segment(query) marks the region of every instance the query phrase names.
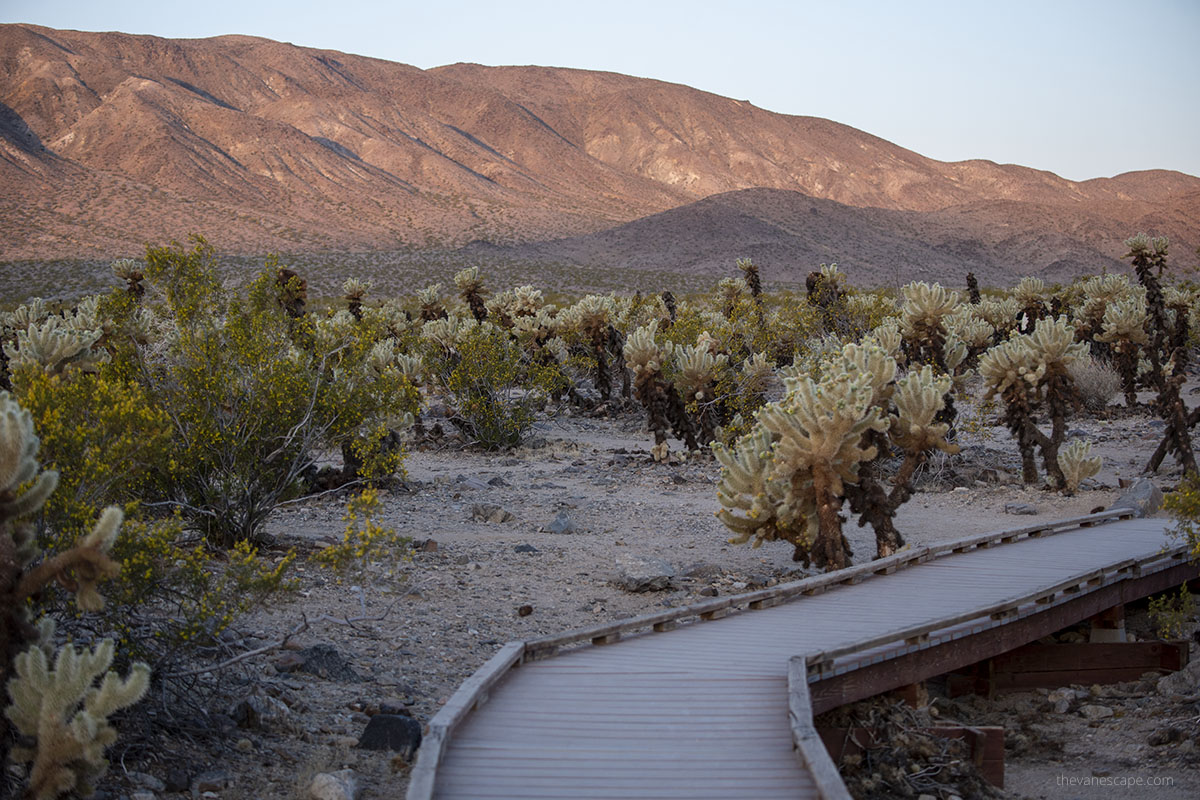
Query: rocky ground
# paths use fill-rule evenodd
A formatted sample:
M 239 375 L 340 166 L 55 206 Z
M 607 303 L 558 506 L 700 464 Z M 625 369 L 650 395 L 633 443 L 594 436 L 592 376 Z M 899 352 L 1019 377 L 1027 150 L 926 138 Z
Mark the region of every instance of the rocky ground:
M 392 750 L 361 747 L 373 738 L 396 745 L 430 718 L 463 680 L 505 643 L 693 602 L 800 577 L 786 543 L 755 549 L 726 543 L 728 533 L 714 516 L 719 468 L 711 459 L 653 464 L 641 415 L 631 410 L 606 419 L 563 415 L 538 424 L 524 447 L 492 455 L 449 444 L 410 453 L 406 488 L 385 492 L 382 521 L 415 541 L 412 555 L 395 563 L 375 563 L 339 578 L 322 568 L 301 565 L 299 591 L 242 620 L 228 643 L 235 652 L 268 647 L 299 628 L 287 644 L 208 676 L 220 685 L 205 722 L 209 735 L 155 737 L 150 746 L 114 751 L 114 768 L 103 789 L 106 798 L 335 798 L 352 781 L 361 800 L 403 797 L 410 759 Z M 1161 694 L 1152 681 L 1116 687 L 1081 687 L 1067 696 L 1033 693 L 999 698 L 939 700 L 941 715 L 1009 728 L 1008 796 L 1047 798 L 1102 797 L 1112 789 L 1069 782 L 1068 778 L 1172 777 L 1176 785 L 1143 790 L 1121 786 L 1122 796 L 1200 797 L 1196 747 L 1198 705 L 1191 686 Z M 1144 416 L 1122 414 L 1113 419 L 1076 418 L 1072 432 L 1089 437 L 1106 460 L 1102 472 L 1072 498 L 1020 485 L 1017 455 L 1006 431 L 982 423 L 962 431 L 963 454 L 937 459 L 921 478 L 921 489 L 900 512 L 897 525 L 914 546 L 1083 513 L 1112 504 L 1122 479 L 1135 479 L 1158 440 L 1161 424 Z M 311 553 L 337 540 L 343 527 L 339 502 L 319 500 L 282 510 L 269 525 L 280 546 Z M 873 534 L 850 523 L 847 530 L 858 562 L 874 557 Z M 636 592 L 633 580 L 650 579 L 661 573 L 656 591 Z M 1165 468 L 1154 482 L 1169 488 L 1179 476 Z M 1150 637 L 1149 623 L 1130 622 L 1130 628 Z

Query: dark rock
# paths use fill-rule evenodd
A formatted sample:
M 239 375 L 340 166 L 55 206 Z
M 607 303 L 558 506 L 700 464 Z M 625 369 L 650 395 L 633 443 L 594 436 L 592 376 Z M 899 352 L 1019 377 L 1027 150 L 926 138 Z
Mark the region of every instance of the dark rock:
M 565 511 L 559 511 L 556 517 L 543 529 L 548 532 L 558 534 L 568 534 L 577 532 L 577 527 Z
M 518 553 L 535 553 L 539 552 L 537 548 L 531 545 L 527 544 L 522 544 L 514 546 L 514 551 Z
M 518 616 L 523 617 L 531 615 L 533 612 L 533 608 L 530 604 L 526 604 L 519 607 L 517 611 Z
M 1125 508 L 1132 510 L 1136 518 L 1151 516 L 1161 507 L 1163 500 L 1163 493 L 1149 478 L 1138 478 L 1133 484 L 1123 491 L 1115 501 L 1111 504 L 1110 509 Z
M 327 644 L 317 644 L 295 653 L 303 660 L 296 670 L 330 680 L 341 682 L 358 682 L 364 680 L 350 666 L 346 659 L 332 646 Z
M 1185 731 L 1180 728 L 1173 726 L 1157 730 L 1149 737 L 1148 742 L 1151 746 L 1161 746 L 1181 741 L 1187 737 Z
M 1009 514 L 1018 515 L 1035 515 L 1039 513 L 1036 507 L 1028 503 L 1010 502 L 1005 504 L 1005 512 Z
M 500 475 L 487 480 L 487 484 L 492 487 L 508 487 L 511 485 L 503 479 Z
M 384 750 L 397 752 L 404 756 L 406 760 L 410 759 L 419 747 L 421 742 L 421 724 L 409 716 L 386 714 L 380 714 L 371 718 L 358 742 L 358 748 L 370 750 Z
M 186 769 L 174 768 L 168 770 L 165 776 L 164 785 L 164 791 L 176 793 L 188 791 L 191 785 L 192 776 Z
M 708 586 L 699 590 L 698 595 L 706 597 L 716 597 L 720 594 L 716 587 Z

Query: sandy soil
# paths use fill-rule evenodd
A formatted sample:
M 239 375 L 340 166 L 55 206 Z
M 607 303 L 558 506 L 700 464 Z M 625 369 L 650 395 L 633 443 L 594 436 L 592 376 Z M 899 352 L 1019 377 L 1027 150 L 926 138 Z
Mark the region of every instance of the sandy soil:
M 407 458 L 408 488 L 385 494 L 383 521 L 425 546 L 399 564 L 375 564 L 337 581 L 327 571 L 302 566 L 300 591 L 241 621 L 233 648 L 259 648 L 308 619 L 295 648 L 326 642 L 338 651 L 362 680 L 332 680 L 286 668 L 287 652 L 273 651 L 221 676 L 225 708 L 250 695 L 272 696 L 279 715 L 244 728 L 217 714 L 211 720 L 223 733 L 209 742 L 166 741 L 150 759 L 124 768 L 192 784 L 195 795 L 228 798 L 300 798 L 317 772 L 354 769 L 363 799 L 403 797 L 407 768 L 384 754 L 354 747 L 370 716 L 382 703 L 402 707 L 421 723 L 429 719 L 460 683 L 507 641 L 528 638 L 798 578 L 789 544 L 753 548 L 727 544 L 727 532 L 714 516 L 719 468 L 712 460 L 653 464 L 641 414 L 632 411 L 609 419 L 564 416 L 539 423 L 527 445 L 512 453 L 488 454 L 452 447 L 418 450 Z M 914 546 L 1089 512 L 1116 499 L 1118 479 L 1136 477 L 1158 440 L 1159 424 L 1141 416 L 1110 420 L 1077 419 L 1073 423 L 1106 459 L 1102 473 L 1071 498 L 1019 485 L 1019 464 L 1009 435 L 996 427 L 963 434 L 964 453 L 932 463 L 918 493 L 900 512 L 897 525 Z M 1048 738 L 1063 742 L 1063 749 L 1011 757 L 1008 773 L 1011 796 L 1058 798 L 1107 796 L 1094 788 L 1060 785 L 1056 778 L 1145 773 L 1176 776 L 1184 794 L 1158 789 L 1154 797 L 1200 797 L 1194 757 L 1175 744 L 1151 749 L 1145 742 L 1159 715 L 1186 711 L 1132 696 L 1121 699 L 1123 714 L 1093 726 L 1075 714 L 1049 720 Z M 281 545 L 311 552 L 340 537 L 342 506 L 332 501 L 315 501 L 281 511 L 269 525 Z M 685 576 L 669 591 L 633 595 L 609 584 L 617 553 L 661 557 Z M 964 715 L 1003 718 L 1018 728 L 1021 713 L 1041 719 L 1040 698 L 1028 697 L 1024 705 L 960 706 Z M 856 562 L 874 557 L 873 533 L 848 524 Z M 514 518 L 505 523 L 479 520 L 483 505 L 500 507 Z M 1007 515 L 1004 506 L 1014 502 L 1033 504 L 1037 517 Z M 117 765 L 109 798 L 128 793 L 127 777 Z M 574 531 L 559 534 L 547 529 L 563 511 Z M 1177 479 L 1167 468 L 1155 481 L 1167 487 Z M 135 774 L 166 798 L 170 792 Z M 219 772 L 200 787 L 197 775 Z

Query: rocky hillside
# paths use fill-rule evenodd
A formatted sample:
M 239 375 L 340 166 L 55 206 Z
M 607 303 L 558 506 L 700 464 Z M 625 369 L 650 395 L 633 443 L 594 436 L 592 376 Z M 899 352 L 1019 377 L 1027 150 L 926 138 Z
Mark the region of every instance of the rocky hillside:
M 771 254 L 768 272 L 833 259 L 868 270 L 901 268 L 1064 272 L 1097 268 L 1120 256 L 1120 240 L 1138 229 L 1171 235 L 1178 254 L 1200 245 L 1200 178 L 1157 170 L 1077 183 L 1023 167 L 980 161 L 941 163 L 829 120 L 778 114 L 679 85 L 609 73 L 535 67 L 494 68 L 463 64 L 427 69 L 243 36 L 186 40 L 5 25 L 0 35 L 0 260 L 136 255 L 143 245 L 201 232 L 227 253 L 362 251 L 484 242 L 504 246 L 568 239 L 536 251 L 557 258 L 610 265 L 640 259 L 668 269 L 708 269 L 738 256 Z M 839 220 L 806 225 L 822 208 Z M 699 224 L 706 236 L 684 235 Z

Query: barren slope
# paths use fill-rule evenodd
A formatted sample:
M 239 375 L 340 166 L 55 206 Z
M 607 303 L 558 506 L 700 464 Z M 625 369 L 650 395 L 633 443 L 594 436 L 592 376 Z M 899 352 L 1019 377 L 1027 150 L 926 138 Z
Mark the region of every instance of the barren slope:
M 978 267 L 1019 271 L 1016 254 L 1047 251 L 1064 272 L 1099 255 L 1117 259 L 1122 238 L 1142 228 L 1194 245 L 1200 225 L 1200 178 L 1161 170 L 1076 183 L 1046 172 L 982 161 L 941 163 L 830 120 L 777 114 L 689 87 L 610 73 L 538 67 L 487 67 L 463 64 L 428 69 L 243 36 L 188 40 L 4 25 L 0 38 L 0 259 L 113 256 L 138 253 L 143 245 L 201 232 L 226 253 L 368 251 L 485 241 L 505 245 L 591 234 L 715 195 L 749 189 L 784 189 L 865 211 L 850 225 L 787 230 L 810 241 L 807 250 L 763 234 L 758 245 L 807 259 L 821 251 L 835 258 L 845 242 L 829 239 L 840 230 L 872 252 L 903 246 L 890 261 L 940 271 L 943 262 L 926 254 L 945 250 L 947 258 L 976 249 L 988 253 Z M 686 249 L 657 247 L 645 256 L 671 270 L 695 262 Z M 942 215 L 898 223 L 876 210 Z M 708 221 L 718 231 L 745 226 L 735 217 Z M 591 250 L 596 260 L 617 264 L 622 251 Z M 736 238 L 718 243 L 722 252 L 748 244 Z

